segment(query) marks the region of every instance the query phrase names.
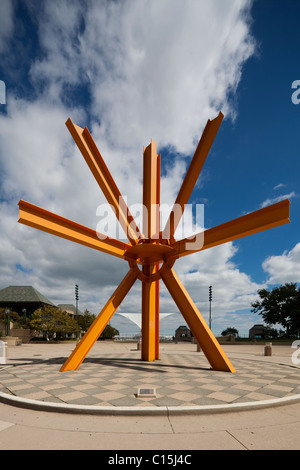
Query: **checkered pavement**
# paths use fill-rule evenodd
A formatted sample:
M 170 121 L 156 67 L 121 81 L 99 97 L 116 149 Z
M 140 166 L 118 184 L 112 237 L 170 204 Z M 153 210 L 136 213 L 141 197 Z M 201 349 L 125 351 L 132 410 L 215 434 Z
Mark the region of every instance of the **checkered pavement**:
M 0 391 L 9 394 L 28 399 L 28 398 L 47 402 L 101 406 L 153 407 L 166 406 L 197 406 L 249 402 L 279 398 L 300 394 L 300 369 L 290 366 L 244 359 L 233 360 L 237 372 L 233 374 L 224 372 L 212 371 L 203 353 L 173 354 L 161 353 L 161 360 L 150 363 L 141 361 L 139 355 L 134 353 L 106 354 L 100 357 L 88 356 L 77 371 L 58 372 L 66 358 L 60 358 L 9 367 L 0 368 Z M 150 387 L 155 389 L 156 397 L 137 397 L 138 389 Z

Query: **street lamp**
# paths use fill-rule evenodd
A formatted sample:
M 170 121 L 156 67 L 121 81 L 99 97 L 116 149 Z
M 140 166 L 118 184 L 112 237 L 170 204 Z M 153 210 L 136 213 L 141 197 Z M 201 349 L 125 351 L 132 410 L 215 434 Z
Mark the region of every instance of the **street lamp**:
M 209 301 L 210 305 L 209 312 L 209 328 L 211 329 L 212 318 L 211 317 L 211 311 L 212 295 L 212 286 L 209 286 Z
M 8 309 L 5 310 L 6 318 L 6 336 L 10 336 L 10 310 Z
M 22 309 L 23 317 L 23 324 L 26 325 L 26 315 L 27 311 L 26 308 L 24 308 Z
M 78 325 L 78 297 L 79 299 L 78 290 L 78 286 L 76 283 L 75 288 L 75 294 L 76 308 L 75 306 L 76 320 L 76 321 Z M 78 331 L 76 334 L 77 338 L 78 336 Z

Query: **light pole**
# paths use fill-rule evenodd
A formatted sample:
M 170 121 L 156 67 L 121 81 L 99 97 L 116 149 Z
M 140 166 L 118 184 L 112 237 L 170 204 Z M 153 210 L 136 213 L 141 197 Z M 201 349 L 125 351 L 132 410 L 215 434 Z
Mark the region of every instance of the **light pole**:
M 5 310 L 6 316 L 6 336 L 10 336 L 10 310 L 8 309 Z
M 22 309 L 23 317 L 23 325 L 26 325 L 26 315 L 27 311 L 26 308 L 24 308 Z
M 209 308 L 210 306 L 209 311 L 209 328 L 211 329 L 212 320 L 211 311 L 212 295 L 212 286 L 209 286 L 209 305 L 210 303 Z
M 78 286 L 76 283 L 75 288 L 75 297 L 76 305 L 75 309 L 76 319 L 77 325 L 78 323 L 78 297 L 79 299 L 78 292 Z M 77 338 L 78 336 L 78 331 L 76 334 Z

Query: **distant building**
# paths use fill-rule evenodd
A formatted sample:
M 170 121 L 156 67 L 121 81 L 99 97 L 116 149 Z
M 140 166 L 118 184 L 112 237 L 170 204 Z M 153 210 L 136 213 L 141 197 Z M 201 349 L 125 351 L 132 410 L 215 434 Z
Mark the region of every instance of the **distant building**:
M 268 339 L 269 337 L 269 328 L 262 324 L 255 324 L 249 331 L 249 339 Z
M 0 308 L 7 308 L 17 313 L 22 317 L 25 313 L 28 318 L 39 308 L 46 306 L 57 307 L 75 317 L 76 313 L 76 309 L 74 305 L 70 304 L 59 304 L 57 306 L 32 286 L 10 286 L 0 290 Z M 81 311 L 78 308 L 78 315 L 83 315 Z
M 193 337 L 193 336 L 189 328 L 185 326 L 181 326 L 175 330 L 175 341 L 187 341 L 191 342 Z
M 76 307 L 72 304 L 58 304 L 57 307 L 66 312 L 73 318 L 77 317 L 76 316 Z M 78 315 L 83 315 L 83 314 L 78 308 Z
M 43 295 L 32 286 L 10 286 L 0 290 L 0 308 L 7 308 L 17 313 L 21 316 L 25 314 L 29 317 L 33 314 L 34 311 L 41 307 L 46 306 L 55 306 L 52 302 Z

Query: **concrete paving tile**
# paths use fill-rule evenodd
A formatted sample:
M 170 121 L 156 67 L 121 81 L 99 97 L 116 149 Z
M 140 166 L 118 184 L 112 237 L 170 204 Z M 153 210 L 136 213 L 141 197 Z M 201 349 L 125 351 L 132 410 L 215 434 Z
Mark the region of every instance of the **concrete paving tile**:
M 208 396 L 204 396 L 193 399 L 193 404 L 197 406 L 205 406 L 216 405 L 220 405 L 224 404 L 224 402 L 215 398 L 212 398 Z M 181 406 L 186 406 L 185 403 Z
M 0 422 L 0 432 L 3 431 L 12 426 L 14 426 L 14 424 L 9 422 L 1 421 Z
M 263 393 L 268 394 L 274 397 L 278 397 L 279 398 L 283 396 L 286 396 L 288 392 L 284 392 L 283 394 L 282 390 L 279 390 L 275 388 L 271 388 L 270 386 L 266 386 L 259 390 L 259 393 Z
M 205 384 L 201 385 L 200 389 L 201 388 L 202 389 L 215 391 L 219 391 L 224 389 L 225 387 L 223 385 L 219 385 L 214 383 L 209 383 L 211 384 Z
M 51 395 L 56 395 L 60 394 L 64 389 L 65 391 L 67 390 L 65 386 L 63 385 L 55 384 L 55 383 L 51 385 L 53 386 L 47 385 L 49 386 L 42 386 L 41 389 L 47 391 L 51 392 Z
M 186 382 L 186 378 L 168 378 L 167 381 L 169 383 L 182 383 Z
M 105 384 L 103 385 L 103 389 L 112 390 L 120 390 L 124 388 L 124 383 L 119 383 L 115 384 L 111 384 L 107 385 Z
M 112 382 L 119 383 L 123 383 L 128 381 L 128 377 L 126 376 L 127 377 L 123 377 L 113 378 L 109 380 Z
M 41 384 L 46 384 L 48 383 L 49 385 L 49 379 L 47 378 L 48 379 L 42 378 L 37 378 L 33 379 L 30 379 L 30 383 L 34 384 L 38 384 L 38 386 Z
M 11 375 L 10 375 L 6 378 L 1 375 L 0 376 L 0 381 L 3 382 L 8 382 L 12 384 L 15 383 L 21 383 L 24 381 L 20 378 L 17 378 Z
M 45 399 L 51 397 L 51 395 L 45 391 L 36 391 L 28 394 L 24 394 L 24 398 L 28 399 L 39 400 Z
M 140 406 L 144 404 L 146 402 L 140 401 L 137 398 L 136 398 L 128 396 L 124 396 L 118 399 L 111 400 L 111 404 L 114 406 L 122 406 L 120 407 L 127 406 Z M 138 400 L 138 402 L 136 401 Z
M 271 384 L 263 388 L 264 391 L 267 388 L 271 390 L 275 390 L 283 392 L 288 392 L 292 391 L 294 387 L 289 387 L 281 385 L 275 384 Z
M 87 391 L 92 389 L 95 390 L 95 386 L 92 384 L 77 384 L 79 385 L 75 385 L 71 388 L 75 388 L 74 389 L 79 391 L 83 391 L 87 392 Z
M 279 379 L 278 383 L 284 383 L 289 384 L 300 385 L 300 377 L 296 378 L 292 378 L 288 377 L 289 378 L 285 378 Z
M 299 451 L 299 447 L 300 443 L 299 438 L 299 423 L 289 423 L 291 424 L 277 425 L 267 428 L 263 426 L 260 428 L 253 428 L 231 431 L 231 435 L 233 436 L 248 449 L 253 450 L 295 450 Z
M 87 405 L 94 406 L 99 404 L 99 399 L 98 399 L 94 396 L 88 395 L 86 395 L 82 397 L 75 398 L 69 401 L 71 404 L 82 405 Z M 103 406 L 103 403 L 100 403 L 102 404 L 98 406 Z M 111 407 L 111 404 L 110 405 Z
M 199 396 L 198 394 L 194 394 L 189 392 L 180 392 L 170 395 L 170 398 L 180 400 L 183 402 L 189 401 L 193 401 L 193 400 L 198 398 Z
M 274 399 L 274 395 L 258 392 L 252 392 L 246 395 L 250 400 L 257 401 L 267 400 Z
M 194 388 L 190 385 L 185 384 L 181 383 L 178 383 L 180 384 L 169 385 L 169 388 L 172 389 L 180 391 L 183 391 L 188 390 Z
M 226 403 L 230 403 L 238 399 L 241 396 L 233 394 L 224 392 L 214 392 L 211 394 L 207 395 L 207 398 L 212 398 L 217 400 L 222 401 Z
M 194 378 L 194 382 L 196 382 L 200 384 L 209 383 L 214 383 L 214 379 L 207 377 L 200 377 L 195 379 Z
M 77 383 L 78 381 L 74 378 L 58 378 L 56 382 L 60 384 L 64 384 Z
M 272 379 L 272 381 L 265 379 L 258 378 L 254 378 L 250 380 L 249 383 L 253 383 L 253 385 L 259 384 L 258 385 L 262 386 L 266 384 L 272 383 L 274 382 Z
M 156 387 L 156 391 L 158 395 L 159 394 L 163 396 L 169 396 L 174 393 L 174 389 L 172 389 L 168 387 Z
M 232 388 L 234 390 L 238 390 L 247 391 L 252 392 L 250 391 L 255 391 L 261 388 L 260 386 L 256 385 L 251 385 L 243 383 L 239 383 L 241 384 L 232 385 L 231 389 Z
M 164 397 L 162 397 L 152 400 L 152 403 L 156 405 L 157 406 L 177 406 L 182 405 L 182 400 L 175 399 L 177 398 L 162 396 Z
M 58 398 L 65 402 L 70 402 L 79 398 L 85 397 L 87 395 L 83 393 L 78 391 L 71 391 L 71 392 L 60 394 L 59 393 Z
M 108 392 L 99 393 L 95 395 L 94 396 L 99 399 L 105 401 L 107 401 L 111 403 L 113 399 L 114 400 L 125 396 L 121 393 L 120 393 L 113 391 L 106 391 Z
M 98 377 L 90 377 L 82 379 L 82 382 L 89 383 L 93 383 L 93 384 L 97 383 L 101 383 L 104 381 Z
M 11 391 L 15 392 L 19 391 L 19 393 L 23 393 L 21 391 L 28 389 L 36 388 L 30 383 L 20 383 L 22 384 L 14 385 L 10 385 L 9 388 Z

